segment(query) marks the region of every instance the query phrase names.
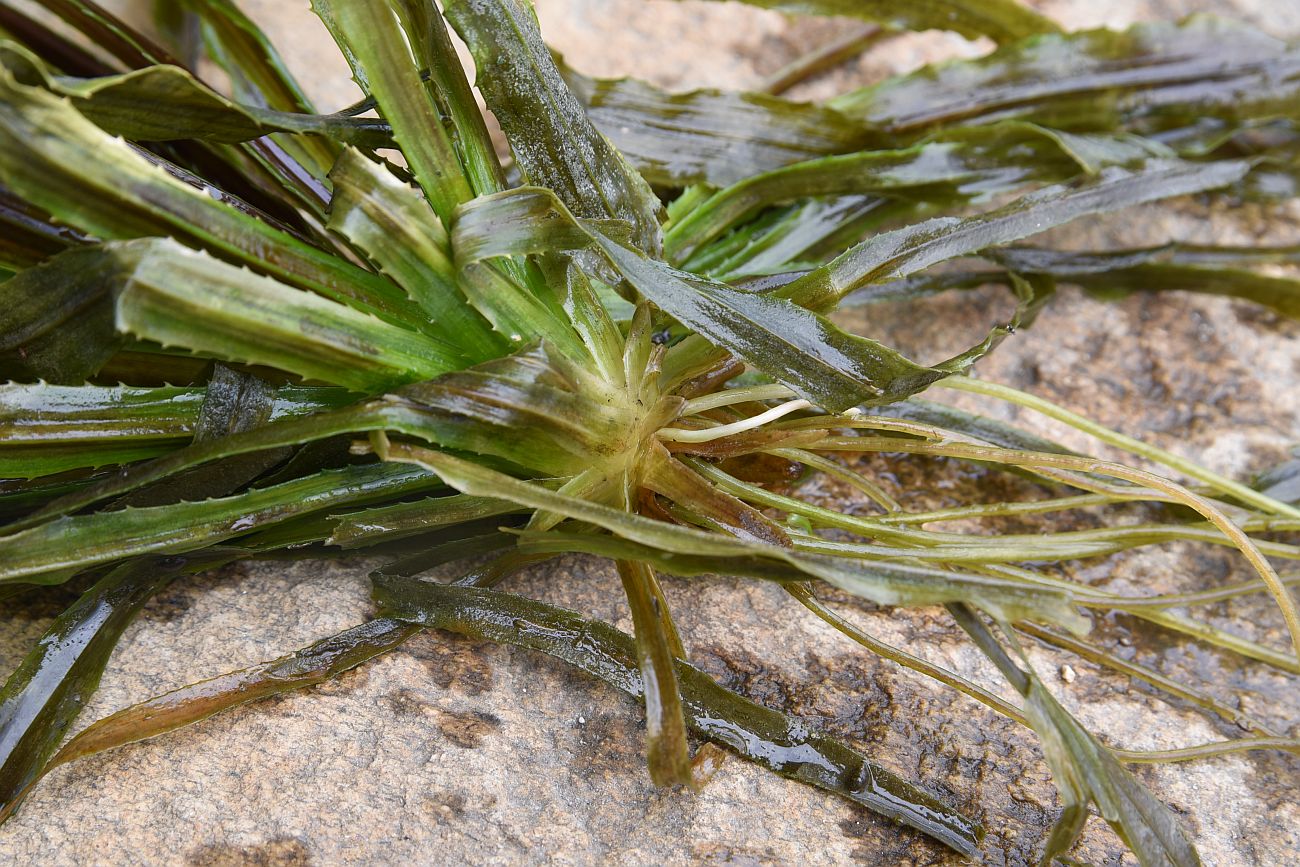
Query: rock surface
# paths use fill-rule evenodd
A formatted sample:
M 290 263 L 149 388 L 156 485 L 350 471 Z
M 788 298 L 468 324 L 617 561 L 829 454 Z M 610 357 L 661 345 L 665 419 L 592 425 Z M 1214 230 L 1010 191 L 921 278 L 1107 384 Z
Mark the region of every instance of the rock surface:
M 0 832 L 0 863 L 261 865 L 414 863 L 821 864 L 949 864 L 960 859 L 851 805 L 731 758 L 701 793 L 654 790 L 643 768 L 641 712 L 632 700 L 539 654 L 428 633 L 406 647 L 318 688 L 235 710 L 178 733 L 81 762 L 53 773 Z M 691 657 L 727 686 L 841 736 L 986 822 L 988 864 L 1030 864 L 1059 805 L 1033 736 L 971 701 L 862 651 L 787 601 L 776 587 L 724 579 L 666 582 Z M 1275 462 L 1297 435 L 1300 326 L 1245 304 L 1215 298 L 1142 296 L 1107 305 L 1066 289 L 1039 321 L 980 367 L 980 375 L 1037 392 L 1122 429 L 1241 477 Z M 173 586 L 127 631 L 83 723 L 159 692 L 280 654 L 361 621 L 370 610 L 365 569 L 300 564 L 230 568 Z M 575 66 L 599 74 L 634 74 L 674 87 L 747 87 L 837 31 L 843 22 L 798 21 L 732 4 L 654 0 L 537 0 L 544 31 Z M 1210 865 L 1285 865 L 1300 861 L 1296 759 L 1263 754 L 1137 771 L 1183 817 Z M 1068 707 L 1113 744 L 1163 749 L 1223 737 L 1206 719 L 1077 658 L 1053 687 Z M 1295 207 L 1208 209 L 1188 203 L 1087 222 L 1044 240 L 1064 246 L 1193 241 L 1300 240 Z M 1205 648 L 1156 642 L 1141 633 L 1127 638 L 1135 660 L 1247 693 L 1253 711 L 1285 728 L 1300 719 L 1300 679 L 1247 669 Z M 876 310 L 858 326 L 912 353 L 934 355 L 983 330 L 1006 305 L 1004 297 L 978 292 Z M 1105 586 L 1185 589 L 1245 578 L 1245 566 L 1224 549 L 1182 545 L 1081 564 L 1077 574 Z M 1280 36 L 1300 36 L 1300 6 L 1249 0 L 1044 1 L 1034 5 L 1074 28 L 1205 10 L 1237 14 Z M 837 597 L 837 606 L 870 632 L 997 689 L 997 680 L 939 610 L 893 613 Z M 355 93 L 325 34 L 301 3 L 241 2 L 269 28 L 327 109 L 349 103 Z M 513 580 L 507 588 L 631 627 L 613 570 L 600 561 L 571 557 Z M 817 96 L 979 47 L 944 33 L 905 36 L 798 93 Z M 951 465 L 879 460 L 908 506 L 954 504 L 1008 482 Z M 9 670 L 58 609 L 5 611 L 0 626 L 0 664 Z M 1255 599 L 1213 609 L 1223 626 L 1280 645 L 1280 619 Z M 1093 818 L 1074 856 L 1090 864 L 1132 863 L 1108 827 Z M 1040 672 L 1062 671 L 1067 658 L 1035 648 Z M 1021 423 L 1070 440 L 1053 425 L 1023 416 Z M 1106 633 L 1124 636 L 1125 620 L 1100 623 Z

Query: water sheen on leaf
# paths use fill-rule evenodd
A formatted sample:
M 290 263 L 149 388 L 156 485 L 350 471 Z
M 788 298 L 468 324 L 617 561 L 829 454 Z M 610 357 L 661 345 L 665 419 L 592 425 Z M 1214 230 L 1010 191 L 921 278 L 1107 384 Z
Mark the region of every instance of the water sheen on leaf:
M 837 110 L 898 135 L 914 134 L 941 125 L 1019 118 L 1071 130 L 1134 126 L 1139 132 L 1172 128 L 1211 116 L 1234 122 L 1294 115 L 1300 90 L 1300 51 L 1284 42 L 1243 25 L 1210 16 L 1195 16 L 1180 24 L 1162 22 L 1137 24 L 1125 31 L 1093 30 L 1067 34 L 1048 34 L 1003 48 L 983 58 L 945 63 L 845 95 L 830 102 Z
M 973 855 L 983 830 L 973 821 L 846 746 L 812 730 L 804 722 L 756 704 L 722 688 L 704 673 L 680 660 L 675 662 L 687 724 L 704 738 L 724 746 L 780 774 L 837 794 L 914 828 L 967 855 Z M 570 663 L 635 697 L 644 697 L 644 685 L 637 661 L 634 639 L 604 623 L 584 619 L 574 613 L 525 599 L 478 588 L 450 586 L 376 575 L 373 592 L 386 616 L 435 628 L 448 629 L 470 636 L 536 649 Z
M 969 38 L 988 37 L 997 42 L 1006 42 L 1038 34 L 1059 32 L 1059 27 L 1052 20 L 1033 11 L 1015 0 L 913 0 L 901 3 L 894 0 L 742 0 L 750 5 L 792 14 L 855 17 L 894 28 L 916 30 L 951 30 Z
M 472 51 L 480 74 L 477 83 L 502 126 L 528 182 L 549 188 L 579 217 L 626 220 L 633 226 L 634 244 L 651 255 L 659 250 L 658 200 L 643 179 L 595 127 L 565 82 L 541 38 L 531 5 L 521 0 L 449 0 L 445 13 Z

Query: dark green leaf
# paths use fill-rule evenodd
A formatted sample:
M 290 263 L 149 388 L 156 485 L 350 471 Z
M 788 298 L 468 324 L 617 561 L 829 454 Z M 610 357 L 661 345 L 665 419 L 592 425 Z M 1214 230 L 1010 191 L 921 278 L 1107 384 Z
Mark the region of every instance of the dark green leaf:
M 837 259 L 778 291 L 779 295 L 816 310 L 835 306 L 841 298 L 865 285 L 899 279 L 938 263 L 1020 239 L 1089 214 L 1109 212 L 1142 203 L 1212 189 L 1240 180 L 1250 168 L 1246 162 L 1230 161 L 1195 164 L 1182 161 L 1153 159 L 1141 169 L 1107 168 L 1086 182 L 1044 188 L 990 213 L 968 218 L 940 217 L 877 236 L 852 249 Z
M 914 421 L 967 435 L 1002 448 L 1049 454 L 1077 454 L 1059 443 L 1022 430 L 1000 420 L 968 412 L 951 406 L 914 397 L 909 399 L 873 409 L 873 413 L 883 416 Z
M 42 476 L 78 467 L 92 467 L 153 456 L 189 441 L 200 423 L 200 415 L 210 403 L 207 389 L 195 387 L 68 386 L 8 383 L 0 388 L 0 477 Z M 353 397 L 343 389 L 282 387 L 271 396 L 268 422 L 346 405 Z M 121 460 L 108 460 L 112 455 L 122 455 Z
M 643 180 L 593 125 L 562 77 L 541 38 L 531 6 L 520 0 L 451 0 L 446 5 L 447 16 L 469 46 L 479 72 L 477 83 L 506 134 L 528 182 L 549 188 L 579 217 L 627 220 L 633 227 L 634 244 L 651 255 L 659 250 L 658 200 Z
M 89 0 L 40 0 L 41 5 L 77 30 L 98 47 L 115 57 L 129 68 L 138 68 L 149 65 L 173 63 L 174 59 L 160 46 L 96 3 Z
M 117 70 L 104 58 L 93 53 L 86 44 L 77 42 L 68 35 L 54 30 L 47 22 L 39 21 L 8 4 L 0 4 L 0 35 L 17 41 L 47 60 L 67 74 L 91 77 L 109 74 Z
M 0 538 L 0 583 L 56 583 L 67 579 L 69 571 L 143 554 L 180 553 L 199 549 L 305 514 L 415 492 L 438 484 L 427 472 L 381 464 L 326 471 L 298 480 L 219 499 L 111 511 L 61 518 Z
M 193 442 L 204 443 L 257 428 L 270 420 L 275 409 L 276 389 L 269 383 L 253 375 L 234 370 L 218 362 L 208 383 L 194 428 Z M 291 449 L 285 448 L 226 459 L 166 480 L 115 502 L 112 508 L 154 506 L 208 497 L 219 497 L 232 493 L 288 457 Z
M 868 305 L 879 301 L 915 298 L 943 291 L 971 289 L 994 283 L 1011 284 L 1013 273 L 1075 284 L 1106 300 L 1144 291 L 1184 291 L 1233 297 L 1267 306 L 1287 317 L 1300 318 L 1300 280 L 1250 270 L 1250 266 L 1295 263 L 1300 257 L 1296 247 L 1256 248 L 1208 247 L 1173 243 L 1145 249 L 1070 252 L 1028 247 L 994 248 L 978 254 L 997 268 L 984 265 L 915 275 L 897 281 L 866 286 L 846 297 L 841 305 Z
M 1170 155 L 1167 150 L 1153 143 L 1126 137 L 1072 135 L 1017 122 L 947 132 L 926 143 L 902 150 L 862 152 L 813 160 L 754 175 L 718 192 L 675 221 L 664 241 L 669 260 L 682 261 L 711 240 L 766 207 L 803 198 L 867 193 L 935 204 L 954 204 L 1011 190 L 1028 182 L 1061 182 L 1082 170 L 1092 175 L 1106 166 L 1139 164 L 1152 156 Z
M 1054 22 L 1013 0 L 913 0 L 903 3 L 892 0 L 742 0 L 747 4 L 792 14 L 856 17 L 892 28 L 916 30 L 951 30 L 969 38 L 986 36 L 998 42 L 1006 42 L 1038 34 L 1059 32 L 1059 27 Z
M 778 773 L 844 797 L 923 832 L 961 852 L 973 856 L 983 829 L 946 805 L 840 743 L 810 731 L 805 723 L 728 692 L 699 670 L 680 660 L 675 662 L 686 723 L 705 739 L 718 743 Z M 475 638 L 498 641 L 538 650 L 570 663 L 639 699 L 646 694 L 633 639 L 602 622 L 586 620 L 573 613 L 519 597 L 477 588 L 448 586 L 395 577 L 375 576 L 375 594 L 385 615 L 429 627 L 453 630 Z
M 281 112 L 233 103 L 196 80 L 190 73 L 176 66 L 154 66 L 120 75 L 89 79 L 70 79 L 53 75 L 38 58 L 15 45 L 0 42 L 0 62 L 23 84 L 42 87 L 68 99 L 83 114 L 109 133 L 138 141 L 169 141 L 177 139 L 196 139 L 230 143 L 248 141 L 276 131 L 319 134 L 372 149 L 392 144 L 387 125 L 374 120 Z
M 1143 291 L 1185 291 L 1239 298 L 1270 307 L 1286 317 L 1300 318 L 1300 280 L 1250 271 L 1240 266 L 1258 262 L 1295 260 L 1295 250 L 1203 248 L 1170 245 L 1151 249 L 1094 253 L 1077 253 L 1026 248 L 1013 248 L 990 252 L 989 259 L 1018 273 L 1049 276 L 1060 281 L 1076 284 L 1103 298 L 1112 299 Z
M 312 115 L 313 106 L 272 44 L 251 19 L 240 11 L 232 0 L 182 0 L 176 5 L 192 12 L 201 22 L 203 40 L 208 53 L 229 77 L 235 100 L 241 103 L 278 112 Z M 339 149 L 324 139 L 281 139 L 297 161 L 304 164 L 317 180 L 325 177 Z
M 674 188 L 702 182 L 724 187 L 755 174 L 811 159 L 888 145 L 882 136 L 828 108 L 764 95 L 704 89 L 673 95 L 634 79 L 601 80 L 589 78 L 563 66 L 564 77 L 586 109 L 597 129 L 611 140 L 641 174 L 651 183 Z
M 41 379 L 60 384 L 80 384 L 93 374 L 115 353 L 123 340 L 114 327 L 112 290 L 124 280 L 124 267 L 105 246 L 73 248 L 0 283 L 0 377 L 19 379 Z
M 77 231 L 55 224 L 47 215 L 0 186 L 0 267 L 17 270 L 31 266 L 69 247 L 87 243 L 89 239 Z
M 1032 670 L 1023 670 L 1008 655 L 979 617 L 964 604 L 949 605 L 951 614 L 1026 701 L 1025 714 L 1043 744 L 1044 755 L 1066 807 L 1047 844 L 1041 863 L 1045 866 L 1068 851 L 1081 832 L 1089 803 L 1096 803 L 1098 810 L 1145 867 L 1194 867 L 1201 863 L 1195 848 L 1168 807 L 1159 801 L 1055 699 Z
M 312 442 L 338 436 L 385 429 L 421 436 L 427 432 L 426 415 L 406 402 L 391 398 L 381 398 L 341 409 L 312 413 L 303 418 L 282 420 L 251 431 L 217 440 L 190 445 L 155 461 L 124 469 L 83 489 L 72 492 L 6 527 L 7 532 L 37 526 L 42 522 L 70 514 L 105 499 L 120 496 L 173 475 L 210 462 L 238 455 Z
M 346 548 L 362 547 L 380 541 L 389 541 L 427 533 L 438 528 L 519 511 L 516 505 L 497 499 L 459 495 L 426 498 L 411 502 L 393 504 L 351 513 L 339 517 L 328 543 Z
M 1253 487 L 1278 501 L 1294 504 L 1300 503 L 1300 447 L 1293 447 L 1291 451 L 1292 457 L 1260 474 L 1254 480 Z
M 1051 34 L 1006 47 L 983 58 L 945 63 L 840 97 L 831 104 L 847 114 L 902 136 L 941 125 L 1019 118 L 1058 128 L 1103 130 L 1136 124 L 1138 131 L 1165 129 L 1209 116 L 1235 121 L 1293 115 L 1300 95 L 1300 53 L 1286 43 L 1237 23 L 1200 15 L 1178 25 L 1164 22 L 1138 24 L 1126 31 L 1093 30 L 1060 35 Z
M 177 575 L 222 564 L 230 555 L 203 555 L 196 558 L 145 558 L 116 568 L 88 589 L 74 604 L 61 614 L 0 690 L 0 819 L 8 815 L 31 784 L 41 777 L 46 761 L 54 752 L 97 686 L 107 661 L 122 633 L 147 601 Z
M 278 659 L 195 683 L 128 707 L 92 724 L 63 746 L 47 763 L 31 768 L 0 791 L 0 822 L 8 817 L 24 795 L 41 777 L 63 764 L 113 748 L 165 734 L 240 705 L 321 683 L 401 644 L 421 628 L 393 620 L 374 620 L 314 643 L 290 655 Z M 60 739 L 66 728 L 60 727 L 58 733 Z
M 203 55 L 201 19 L 182 4 L 165 0 L 152 0 L 152 20 L 158 32 L 160 41 L 168 50 L 182 62 L 184 68 L 197 69 Z
M 191 11 L 202 23 L 204 39 L 209 53 L 230 77 L 236 101 L 285 112 L 312 113 L 314 109 L 306 94 L 272 44 L 251 19 L 240 10 L 233 0 L 179 0 L 175 5 Z
M 666 267 L 595 233 L 597 243 L 628 281 L 670 315 L 720 347 L 724 347 L 828 411 L 839 412 L 863 404 L 886 403 L 909 396 L 946 377 L 965 370 L 998 343 L 1036 309 L 1041 300 L 1025 293 L 1011 323 L 994 329 L 981 343 L 947 360 L 931 366 L 919 365 L 879 342 L 845 332 L 823 316 L 776 295 L 750 292 Z
M 646 715 L 646 754 L 651 779 L 658 786 L 694 784 L 682 699 L 676 674 L 675 660 L 664 624 L 665 612 L 661 610 L 654 592 L 656 585 L 653 570 L 642 561 L 617 560 L 617 566 L 633 620 L 636 654 L 641 677 Z

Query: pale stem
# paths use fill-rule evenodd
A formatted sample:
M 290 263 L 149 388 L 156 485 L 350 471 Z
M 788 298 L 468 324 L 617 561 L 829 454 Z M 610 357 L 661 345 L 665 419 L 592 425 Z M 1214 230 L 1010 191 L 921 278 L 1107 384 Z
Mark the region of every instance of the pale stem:
M 1190 461 L 1158 447 L 1114 431 L 1042 398 L 1003 385 L 965 377 L 952 377 L 935 384 L 940 387 L 996 398 L 1021 406 L 1062 422 L 1108 444 L 1162 465 L 1205 483 L 1225 494 L 1269 512 L 1300 519 L 1300 509 L 1278 501 L 1240 483 L 1219 475 Z

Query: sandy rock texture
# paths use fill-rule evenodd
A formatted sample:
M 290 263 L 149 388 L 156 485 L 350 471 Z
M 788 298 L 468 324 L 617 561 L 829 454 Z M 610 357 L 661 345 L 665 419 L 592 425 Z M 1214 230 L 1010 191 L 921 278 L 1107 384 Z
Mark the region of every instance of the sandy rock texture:
M 429 633 L 332 683 L 230 712 L 183 731 L 53 772 L 0 833 L 0 863 L 66 865 L 593 864 L 957 864 L 961 859 L 862 810 L 732 758 L 700 794 L 653 789 L 642 766 L 642 711 L 623 695 L 542 655 Z M 989 830 L 983 860 L 992 865 L 1030 864 L 1059 805 L 1033 736 L 967 699 L 850 645 L 771 586 L 720 578 L 666 583 L 691 658 L 724 684 L 764 704 L 801 716 L 983 820 Z M 980 375 L 1039 393 L 1223 471 L 1244 477 L 1281 459 L 1300 427 L 1300 326 L 1246 304 L 1216 298 L 1139 296 L 1106 305 L 1067 288 L 1032 328 L 979 366 Z M 168 689 L 275 656 L 362 621 L 370 610 L 365 568 L 297 564 L 229 568 L 173 585 L 127 633 L 83 722 Z M 797 20 L 732 4 L 662 0 L 537 0 L 544 32 L 577 68 L 600 75 L 632 74 L 674 87 L 751 87 L 794 57 L 840 32 L 846 22 Z M 1137 771 L 1183 817 L 1210 865 L 1285 865 L 1300 862 L 1299 762 L 1273 753 Z M 1232 735 L 1188 710 L 1085 662 L 1035 648 L 1034 659 L 1068 707 L 1112 743 L 1135 748 L 1169 748 Z M 1207 207 L 1191 202 L 1086 222 L 1041 240 L 1070 248 L 1160 242 L 1300 241 L 1296 207 Z M 1285 730 L 1300 719 L 1300 679 L 1249 668 L 1206 648 L 1164 640 L 1119 618 L 1099 621 L 1100 634 L 1121 639 L 1130 657 L 1170 674 L 1194 676 Z M 977 292 L 849 314 L 861 330 L 925 358 L 968 342 L 1007 309 L 1004 295 Z M 1080 564 L 1075 573 L 1102 586 L 1172 591 L 1243 579 L 1247 566 L 1225 549 L 1182 545 Z M 1236 15 L 1280 36 L 1300 37 L 1300 3 L 1257 0 L 1042 0 L 1034 5 L 1073 28 L 1206 11 Z M 240 0 L 274 35 L 326 110 L 352 102 L 356 90 L 305 0 Z M 833 595 L 836 606 L 868 631 L 996 689 L 999 682 L 939 609 L 894 613 Z M 570 557 L 512 580 L 507 588 L 632 628 L 613 569 L 600 561 Z M 1025 496 L 1028 488 L 966 467 L 879 458 L 872 465 L 908 507 Z M 801 87 L 796 96 L 822 96 L 935 60 L 983 50 L 948 33 L 902 36 L 842 70 Z M 53 599 L 47 612 L 0 608 L 0 665 L 8 671 L 67 599 Z M 1256 599 L 1212 609 L 1223 626 L 1281 646 L 1280 618 Z M 1133 863 L 1106 825 L 1094 817 L 1073 856 L 1088 864 Z M 1053 425 L 989 405 L 968 403 L 1084 446 Z M 844 506 L 850 494 L 829 486 L 821 493 Z

